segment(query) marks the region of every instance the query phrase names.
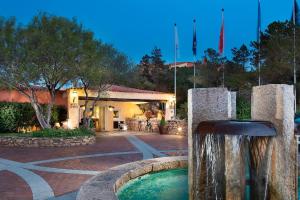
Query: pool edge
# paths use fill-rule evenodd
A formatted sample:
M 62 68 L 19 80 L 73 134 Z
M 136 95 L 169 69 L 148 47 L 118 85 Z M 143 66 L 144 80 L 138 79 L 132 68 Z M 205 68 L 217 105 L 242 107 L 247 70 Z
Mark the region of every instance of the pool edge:
M 187 156 L 179 156 L 177 157 L 166 157 L 146 160 L 129 163 L 114 167 L 99 174 L 93 177 L 84 183 L 79 190 L 77 195 L 76 200 L 90 200 L 94 199 L 103 200 L 118 200 L 116 193 L 118 190 L 120 188 L 129 181 L 138 177 L 152 172 L 156 172 L 164 170 L 180 168 L 187 167 L 188 163 Z

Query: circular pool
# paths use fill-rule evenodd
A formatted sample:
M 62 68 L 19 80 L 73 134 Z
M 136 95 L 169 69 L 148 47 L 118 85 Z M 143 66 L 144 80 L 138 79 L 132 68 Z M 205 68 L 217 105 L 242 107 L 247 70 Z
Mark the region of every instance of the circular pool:
M 151 173 L 132 180 L 127 183 L 122 187 L 118 190 L 117 195 L 120 200 L 142 200 L 140 199 L 147 200 L 188 200 L 188 182 L 187 169 L 185 168 L 183 169 L 177 169 L 169 170 L 158 172 Z
M 188 172 L 186 168 L 179 169 L 175 169 L 157 172 L 150 173 L 148 174 L 132 180 L 128 182 L 119 189 L 117 193 L 119 200 L 142 200 L 140 199 L 147 200 L 188 200 Z M 246 186 L 246 193 L 245 199 L 250 199 L 250 188 Z M 300 200 L 300 186 L 298 190 L 298 196 Z M 300 176 L 297 180 L 300 181 Z

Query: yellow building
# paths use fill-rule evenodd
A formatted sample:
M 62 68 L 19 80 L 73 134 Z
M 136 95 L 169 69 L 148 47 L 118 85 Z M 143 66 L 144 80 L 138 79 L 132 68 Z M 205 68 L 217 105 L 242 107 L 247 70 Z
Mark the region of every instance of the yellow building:
M 174 116 L 174 105 L 175 101 L 174 94 L 154 91 L 143 90 L 120 86 L 112 85 L 104 92 L 102 92 L 99 98 L 97 98 L 98 92 L 90 89 L 88 92 L 88 108 L 84 108 L 86 96 L 82 88 L 77 88 L 67 89 L 68 103 L 68 128 L 78 128 L 82 119 L 84 110 L 89 108 L 88 112 L 91 112 L 92 103 L 97 99 L 94 110 L 93 120 L 97 131 L 112 131 L 120 128 L 121 124 L 123 128 L 128 129 L 128 123 L 132 124 L 135 120 L 139 124 L 145 123 L 147 119 L 144 113 L 148 111 L 142 108 L 146 105 L 156 105 L 158 111 L 156 113 L 152 113 L 151 121 L 159 121 L 162 114 L 164 115 L 166 120 L 171 120 Z M 148 118 L 150 122 L 149 116 Z

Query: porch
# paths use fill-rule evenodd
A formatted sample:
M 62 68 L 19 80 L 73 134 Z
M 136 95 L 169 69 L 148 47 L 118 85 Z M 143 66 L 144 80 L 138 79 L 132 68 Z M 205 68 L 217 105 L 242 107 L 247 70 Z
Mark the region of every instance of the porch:
M 125 131 L 156 132 L 158 131 L 158 125 L 163 115 L 167 121 L 174 118 L 174 109 L 175 99 L 173 94 L 157 92 L 155 91 L 142 90 L 119 86 L 111 86 L 108 91 L 102 94 L 101 97 L 96 99 L 97 95 L 96 91 L 90 90 L 89 93 L 88 104 L 87 109 L 85 106 L 85 96 L 83 91 L 79 88 L 68 89 L 68 126 L 71 128 L 79 127 L 82 120 L 84 111 L 89 109 L 85 112 L 89 114 L 93 113 L 92 117 L 95 130 L 98 132 L 109 132 L 122 130 Z M 92 104 L 96 100 L 97 100 L 93 110 L 91 110 Z

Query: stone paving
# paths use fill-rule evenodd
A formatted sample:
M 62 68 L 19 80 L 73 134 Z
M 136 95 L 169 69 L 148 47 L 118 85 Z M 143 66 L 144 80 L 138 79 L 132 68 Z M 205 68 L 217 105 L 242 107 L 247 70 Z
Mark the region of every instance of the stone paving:
M 117 133 L 115 134 L 98 136 L 94 145 L 62 148 L 16 148 L 0 147 L 0 199 L 7 200 L 41 200 L 45 199 L 56 200 L 71 200 L 75 199 L 77 191 L 82 184 L 84 182 L 93 176 L 112 167 L 127 163 L 144 159 L 169 156 L 187 155 L 187 138 L 183 136 L 162 135 L 150 134 L 124 133 Z

